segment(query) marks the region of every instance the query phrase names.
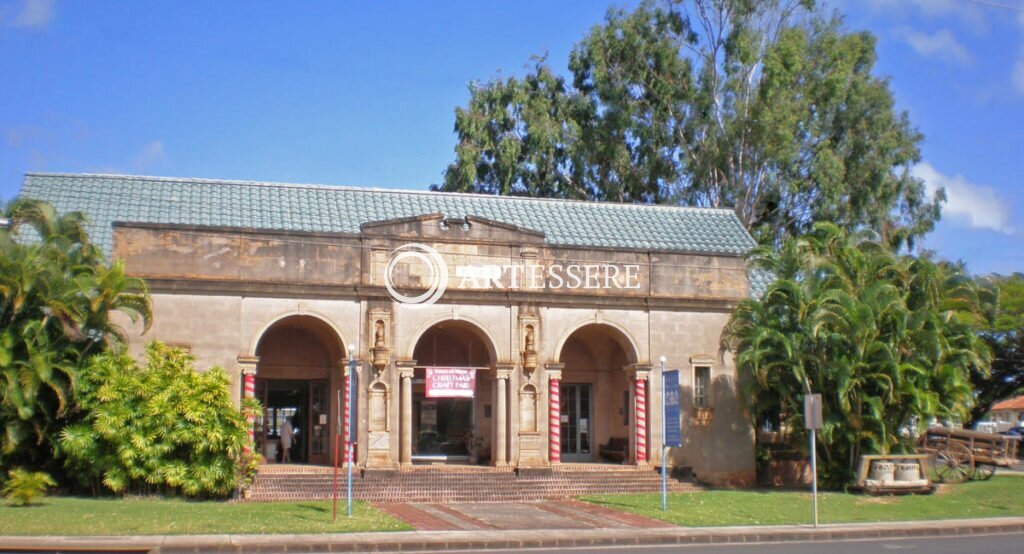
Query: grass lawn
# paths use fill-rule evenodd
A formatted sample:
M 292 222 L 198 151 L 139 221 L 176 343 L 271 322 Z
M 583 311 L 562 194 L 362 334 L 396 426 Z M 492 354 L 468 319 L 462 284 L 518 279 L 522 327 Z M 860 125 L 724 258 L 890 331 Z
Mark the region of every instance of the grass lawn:
M 213 501 L 190 501 L 175 499 L 104 499 L 65 497 L 48 497 L 39 505 L 19 508 L 0 503 L 0 535 L 108 535 L 304 533 L 332 533 L 411 530 L 408 525 L 362 502 L 353 502 L 353 518 L 346 518 L 344 501 L 339 502 L 338 523 L 332 524 L 332 505 L 330 501 L 255 503 L 232 503 Z
M 916 520 L 995 517 L 1000 516 L 1024 516 L 1024 476 L 997 475 L 990 480 L 953 485 L 931 495 L 888 496 L 876 497 L 857 494 L 833 493 L 819 493 L 819 523 L 879 522 Z M 661 495 L 657 493 L 596 495 L 581 498 L 589 502 L 662 520 L 681 526 L 720 526 L 798 524 L 810 523 L 812 519 L 811 497 L 809 493 L 762 490 L 713 490 L 699 493 L 674 493 L 669 495 L 667 512 L 661 512 Z

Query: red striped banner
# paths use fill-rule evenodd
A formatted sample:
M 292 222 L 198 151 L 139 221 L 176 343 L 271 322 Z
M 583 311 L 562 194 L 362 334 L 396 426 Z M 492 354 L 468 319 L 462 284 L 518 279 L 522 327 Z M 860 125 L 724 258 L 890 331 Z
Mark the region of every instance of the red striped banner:
M 549 386 L 550 403 L 549 410 L 549 459 L 552 464 L 556 463 L 560 463 L 560 380 L 556 379 L 549 379 Z
M 635 381 L 635 405 L 636 445 L 636 461 L 638 465 L 647 462 L 647 418 L 646 389 L 646 380 L 641 378 L 637 377 Z

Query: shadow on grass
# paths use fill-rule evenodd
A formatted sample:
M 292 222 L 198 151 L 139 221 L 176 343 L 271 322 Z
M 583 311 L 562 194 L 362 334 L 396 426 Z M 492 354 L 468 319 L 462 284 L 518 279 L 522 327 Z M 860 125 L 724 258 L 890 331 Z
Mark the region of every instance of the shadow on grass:
M 295 506 L 300 509 L 319 512 L 324 513 L 329 512 L 328 508 L 312 504 L 301 503 Z

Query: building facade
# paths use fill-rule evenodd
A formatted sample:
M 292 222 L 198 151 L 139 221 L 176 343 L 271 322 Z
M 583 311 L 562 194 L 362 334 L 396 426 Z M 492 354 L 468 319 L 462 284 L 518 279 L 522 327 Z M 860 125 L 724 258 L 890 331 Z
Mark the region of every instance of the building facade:
M 1007 430 L 1015 427 L 1024 426 L 1024 396 L 1017 396 L 1015 397 L 1001 401 L 993 405 L 987 415 L 986 420 L 996 423 L 996 427 L 995 431 L 999 432 Z
M 654 464 L 690 468 L 702 482 L 750 485 L 754 479 L 754 433 L 737 397 L 735 366 L 720 344 L 722 331 L 734 306 L 752 292 L 743 256 L 754 244 L 732 211 L 405 191 L 100 175 L 28 174 L 22 195 L 49 201 L 61 211 L 82 210 L 90 217 L 91 235 L 113 258 L 123 260 L 129 273 L 149 282 L 155 321 L 145 337 L 131 332 L 134 353 L 151 339 L 189 349 L 201 369 L 219 365 L 234 377 L 237 399 L 249 394 L 262 402 L 265 412 L 252 423 L 258 450 L 271 462 L 284 459 L 280 439 L 286 419 L 294 430 L 290 461 L 330 464 L 335 447 L 352 443 L 359 468 L 389 470 L 417 463 L 477 463 L 535 469 L 568 462 Z M 683 445 L 662 459 L 662 358 L 666 369 L 679 369 Z M 351 437 L 344 420 L 346 402 L 354 402 L 357 421 Z M 347 370 L 354 365 L 357 379 L 350 390 Z

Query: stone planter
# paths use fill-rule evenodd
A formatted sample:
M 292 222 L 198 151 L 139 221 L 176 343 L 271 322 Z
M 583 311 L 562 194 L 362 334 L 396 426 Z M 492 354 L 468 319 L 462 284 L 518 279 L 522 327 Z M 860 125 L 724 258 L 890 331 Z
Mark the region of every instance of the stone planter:
M 920 468 L 919 464 L 915 463 L 900 462 L 895 464 L 895 480 L 899 482 L 916 481 L 921 480 Z
M 876 481 L 889 482 L 894 481 L 896 467 L 896 463 L 881 461 L 874 461 L 871 466 L 869 479 Z

